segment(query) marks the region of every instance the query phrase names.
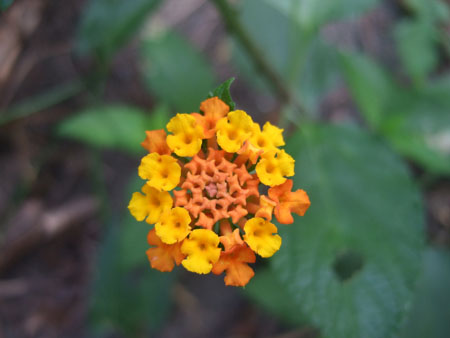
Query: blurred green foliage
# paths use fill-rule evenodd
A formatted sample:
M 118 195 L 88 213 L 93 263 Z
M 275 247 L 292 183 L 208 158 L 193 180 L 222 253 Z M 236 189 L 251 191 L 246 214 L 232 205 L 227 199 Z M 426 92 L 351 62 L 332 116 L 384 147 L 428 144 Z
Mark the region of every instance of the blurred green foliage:
M 450 100 L 448 94 L 450 90 L 450 77 L 446 76 L 438 81 L 434 80 L 419 88 L 409 88 L 402 86 L 393 79 L 392 75 L 371 60 L 362 55 L 346 53 L 341 58 L 343 65 L 344 75 L 355 100 L 371 128 L 387 139 L 398 152 L 415 161 L 429 170 L 438 174 L 450 174 L 450 155 L 446 140 L 449 136 L 450 130 Z
M 12 6 L 12 4 L 14 0 L 0 0 L 0 9 L 1 11 L 6 10 L 11 4 Z
M 134 154 L 142 154 L 143 150 L 140 144 L 145 138 L 145 130 L 159 129 L 164 127 L 171 115 L 168 111 L 167 107 L 163 105 L 155 108 L 150 116 L 142 110 L 134 107 L 119 105 L 111 105 L 109 106 L 97 106 L 91 107 L 79 112 L 61 123 L 58 127 L 57 132 L 59 136 L 70 138 L 84 142 L 98 148 L 108 148 L 124 150 Z
M 127 42 L 140 27 L 148 16 L 149 13 L 156 8 L 161 1 L 159 0 L 130 0 L 126 1 L 118 0 L 90 0 L 80 23 L 77 44 L 77 51 L 81 54 L 90 54 L 98 58 L 99 61 L 104 63 L 108 61 L 121 46 Z
M 438 71 L 450 39 L 442 33 L 441 24 L 450 22 L 449 6 L 441 0 L 405 0 L 401 2 L 411 12 L 393 26 L 391 35 L 401 68 L 394 70 L 364 54 L 336 47 L 322 35 L 323 27 L 332 22 L 358 18 L 381 4 L 376 0 L 246 0 L 237 3 L 236 14 L 240 23 L 269 65 L 307 110 L 306 116 L 298 114 L 288 102 L 280 102 L 282 112 L 292 112 L 279 119 L 289 119 L 299 126 L 287 143 L 287 149 L 296 159 L 296 185 L 310 193 L 312 205 L 305 217 L 299 219 L 288 229 L 280 227 L 284 245 L 267 267 L 259 268 L 245 291 L 250 298 L 289 325 L 311 324 L 317 326 L 322 337 L 345 338 L 423 337 L 438 338 L 450 336 L 448 299 L 449 271 L 448 250 L 428 249 L 421 262 L 425 246 L 423 205 L 417 180 L 412 177 L 403 158 L 407 159 L 427 173 L 436 177 L 450 177 L 450 155 L 448 142 L 450 135 L 450 76 Z M 164 128 L 172 112 L 193 112 L 207 95 L 217 95 L 235 109 L 229 90 L 232 78 L 213 91 L 216 75 L 203 55 L 187 40 L 176 32 L 169 30 L 147 35 L 139 40 L 140 65 L 143 79 L 150 93 L 161 106 L 149 112 L 124 105 L 90 106 L 62 123 L 57 129 L 58 135 L 78 140 L 99 148 L 115 148 L 135 155 L 141 153 L 140 146 L 145 130 Z M 169 293 L 176 274 L 163 274 L 149 269 L 145 256 L 147 228 L 126 216 L 110 224 L 100 254 L 97 279 L 93 290 L 92 323 L 97 332 L 119 331 L 131 337 L 149 332 L 163 323 L 169 307 Z M 124 1 L 91 0 L 81 21 L 78 40 L 78 51 L 96 56 L 103 63 L 108 64 L 114 55 L 138 30 L 160 1 Z M 319 103 L 326 93 L 342 83 L 346 84 L 364 122 L 364 128 L 326 125 L 319 119 Z M 249 85 L 267 95 L 276 96 L 264 73 L 255 66 L 256 62 L 243 46 L 234 42 L 232 63 L 245 77 Z M 140 188 L 134 183 L 133 192 Z
M 128 337 L 146 336 L 159 328 L 164 322 L 170 308 L 170 293 L 177 274 L 163 274 L 150 268 L 145 252 L 148 246 L 145 240 L 149 229 L 149 225 L 137 222 L 128 212 L 117 225 L 112 218 L 108 225 L 105 238 L 99 253 L 96 275 L 92 292 L 92 302 L 90 312 L 90 318 L 93 331 L 96 335 L 101 337 L 118 332 Z M 140 190 L 141 181 L 135 178 L 127 191 L 130 195 L 134 191 Z
M 183 113 L 197 111 L 199 106 L 200 102 L 214 85 L 214 77 L 213 72 L 202 55 L 184 39 L 172 31 L 171 33 L 164 33 L 153 38 L 144 40 L 141 47 L 141 52 L 144 75 L 144 79 L 151 93 L 157 96 L 161 101 L 171 105 L 178 112 Z

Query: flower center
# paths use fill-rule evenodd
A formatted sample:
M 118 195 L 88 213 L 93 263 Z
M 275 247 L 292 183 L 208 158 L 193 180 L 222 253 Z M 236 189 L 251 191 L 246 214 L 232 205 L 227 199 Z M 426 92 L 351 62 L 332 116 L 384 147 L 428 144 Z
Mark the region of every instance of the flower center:
M 185 134 L 184 138 L 184 142 L 187 144 L 193 143 L 192 142 L 193 140 L 192 135 L 188 134 Z
M 208 197 L 212 198 L 216 197 L 218 191 L 217 186 L 215 183 L 211 182 L 205 187 L 206 192 Z
M 196 218 L 195 225 L 210 229 L 219 221 L 222 219 L 232 218 L 233 222 L 237 222 L 248 213 L 246 206 L 247 200 L 250 196 L 254 196 L 259 197 L 259 193 L 256 187 L 259 182 L 257 178 L 249 174 L 245 167 L 239 167 L 225 158 L 225 152 L 210 149 L 207 158 L 202 154 L 194 156 L 192 160 L 184 166 L 189 170 L 185 181 L 181 186 L 181 190 L 174 192 L 176 199 L 175 204 L 188 210 Z
M 273 173 L 275 169 L 275 166 L 271 163 L 269 163 L 266 167 L 266 172 L 270 174 L 271 173 Z
M 230 140 L 235 140 L 237 137 L 238 136 L 236 131 L 235 130 L 231 130 L 230 132 L 229 130 L 228 136 Z

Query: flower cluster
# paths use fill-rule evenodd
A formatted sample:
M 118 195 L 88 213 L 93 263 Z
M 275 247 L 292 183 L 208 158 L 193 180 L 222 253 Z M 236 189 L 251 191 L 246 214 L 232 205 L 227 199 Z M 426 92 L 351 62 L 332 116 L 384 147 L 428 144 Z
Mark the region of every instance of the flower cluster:
M 213 273 L 217 274 L 226 273 L 225 285 L 245 286 L 255 274 L 248 264 L 256 261 L 255 253 L 262 257 L 269 257 L 279 250 L 282 240 L 275 225 L 271 221 L 274 214 L 278 222 L 284 224 L 293 224 L 292 212 L 303 216 L 310 204 L 308 196 L 304 190 L 292 191 L 293 181 L 287 178 L 294 175 L 294 159 L 281 148 L 285 143 L 282 134 L 283 130 L 267 122 L 262 128 L 243 110 L 229 111 L 229 106 L 216 96 L 201 103 L 200 113 L 178 114 L 166 125 L 168 133 L 164 130 L 147 131 L 147 136 L 142 146 L 150 152 L 142 160 L 138 170 L 139 176 L 146 181 L 141 192 L 134 193 L 128 207 L 132 215 L 139 221 L 144 221 L 155 226 L 149 231 L 147 240 L 151 248 L 146 251 L 152 268 L 162 271 L 171 271 L 175 265 L 181 264 L 189 271 L 201 274 Z

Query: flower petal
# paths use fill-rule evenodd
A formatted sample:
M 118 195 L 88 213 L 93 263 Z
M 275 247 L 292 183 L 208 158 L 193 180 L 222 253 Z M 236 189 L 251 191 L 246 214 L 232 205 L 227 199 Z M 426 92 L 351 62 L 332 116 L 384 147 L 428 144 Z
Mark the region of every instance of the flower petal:
M 219 242 L 219 236 L 211 230 L 203 229 L 197 229 L 192 231 L 188 239 L 184 240 L 181 250 L 183 254 L 187 255 L 187 258 L 182 261 L 182 265 L 189 271 L 201 274 L 206 274 L 210 272 L 214 263 L 216 263 L 219 259 L 221 250 L 218 246 Z
M 250 248 L 262 257 L 271 257 L 275 252 L 279 250 L 282 240 L 280 236 L 276 234 L 277 230 L 276 226 L 268 221 L 267 221 L 262 218 L 256 217 L 247 221 L 244 227 L 244 241 L 248 244 Z

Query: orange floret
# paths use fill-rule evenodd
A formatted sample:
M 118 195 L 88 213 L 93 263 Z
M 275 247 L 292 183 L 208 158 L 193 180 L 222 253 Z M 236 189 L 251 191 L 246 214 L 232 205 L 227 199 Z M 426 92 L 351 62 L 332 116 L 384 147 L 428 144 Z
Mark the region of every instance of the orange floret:
M 269 221 L 272 219 L 272 215 L 273 211 L 277 204 L 266 196 L 262 195 L 260 198 L 260 207 L 258 211 L 256 212 L 255 216 L 264 218 Z
M 164 244 L 161 240 L 156 234 L 155 229 L 153 229 L 148 233 L 147 240 L 149 245 L 155 246 L 156 247 L 149 248 L 146 252 L 150 264 L 152 268 L 156 269 L 163 272 L 168 272 L 173 270 L 175 264 L 180 265 L 182 260 L 186 257 L 181 253 L 181 248 L 182 242 L 177 243 L 172 245 Z
M 149 151 L 149 153 L 155 152 L 161 155 L 170 155 L 171 151 L 167 144 L 166 139 L 167 134 L 166 134 L 165 130 L 161 129 L 160 130 L 146 131 L 146 138 L 141 144 L 142 147 Z
M 202 126 L 204 131 L 205 138 L 211 138 L 215 135 L 216 131 L 216 125 L 217 121 L 224 117 L 229 111 L 229 106 L 217 97 L 213 97 L 206 100 L 201 103 L 200 108 L 204 115 L 196 113 L 191 114 L 196 120 L 198 124 Z
M 244 242 L 241 237 L 240 234 L 239 230 L 237 227 L 233 232 L 229 221 L 224 219 L 220 223 L 220 231 L 222 235 L 222 236 L 219 237 L 220 241 L 224 247 L 226 253 L 227 252 L 231 251 L 236 245 L 240 245 L 244 244 Z
M 245 286 L 254 275 L 253 269 L 249 267 L 247 263 L 254 263 L 256 259 L 254 252 L 244 243 L 243 244 L 234 246 L 233 250 L 226 252 L 222 251 L 221 255 L 218 262 L 213 265 L 212 272 L 217 275 L 218 275 L 225 271 L 226 271 L 226 275 L 224 279 L 226 286 Z
M 293 186 L 293 181 L 289 179 L 286 182 L 280 185 L 270 188 L 268 192 L 270 198 L 277 203 L 274 212 L 277 219 L 280 223 L 285 224 L 292 224 L 294 220 L 291 214 L 292 212 L 297 214 L 303 216 L 310 205 L 310 201 L 307 193 L 303 190 L 299 189 L 294 192 L 291 191 Z

